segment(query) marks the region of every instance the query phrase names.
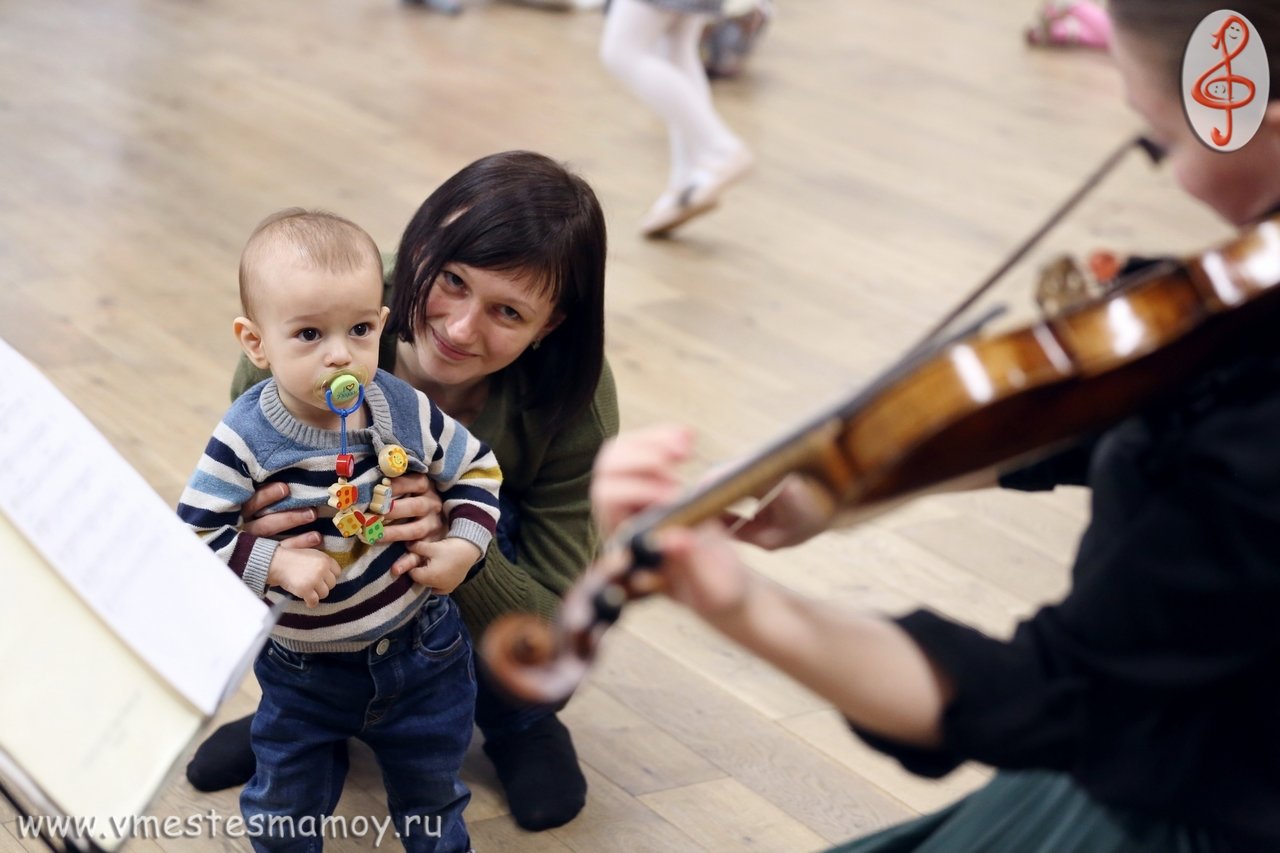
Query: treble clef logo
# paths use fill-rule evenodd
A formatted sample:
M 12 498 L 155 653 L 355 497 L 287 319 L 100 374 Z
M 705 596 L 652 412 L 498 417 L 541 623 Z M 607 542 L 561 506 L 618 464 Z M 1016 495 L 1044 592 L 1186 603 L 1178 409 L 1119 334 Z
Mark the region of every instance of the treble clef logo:
M 1247 144 L 1257 134 L 1267 107 L 1270 84 L 1270 73 L 1264 39 L 1275 38 L 1275 34 L 1261 32 L 1243 15 L 1229 9 L 1220 9 L 1204 17 L 1190 35 L 1184 50 L 1181 77 L 1181 97 L 1187 121 L 1196 135 L 1211 151 L 1228 154 Z
M 1221 51 L 1222 59 L 1198 77 L 1191 95 L 1200 105 L 1225 112 L 1226 128 L 1224 132 L 1215 127 L 1211 134 L 1212 142 L 1221 147 L 1230 143 L 1233 132 L 1233 111 L 1247 105 L 1255 98 L 1256 86 L 1250 78 L 1232 73 L 1232 61 L 1243 52 L 1249 41 L 1250 31 L 1246 22 L 1239 15 L 1229 15 L 1213 35 L 1212 48 Z M 1234 96 L 1236 85 L 1244 87 L 1247 91 L 1243 98 L 1236 100 Z M 1221 70 L 1226 73 L 1217 74 Z

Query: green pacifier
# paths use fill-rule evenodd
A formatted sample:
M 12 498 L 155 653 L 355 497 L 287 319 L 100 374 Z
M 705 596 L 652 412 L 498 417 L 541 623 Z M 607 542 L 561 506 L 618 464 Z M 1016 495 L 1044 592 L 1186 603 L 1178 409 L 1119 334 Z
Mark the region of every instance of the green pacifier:
M 353 375 L 345 373 L 336 377 L 330 382 L 328 389 L 332 403 L 344 409 L 348 403 L 357 399 L 361 389 L 360 383 Z

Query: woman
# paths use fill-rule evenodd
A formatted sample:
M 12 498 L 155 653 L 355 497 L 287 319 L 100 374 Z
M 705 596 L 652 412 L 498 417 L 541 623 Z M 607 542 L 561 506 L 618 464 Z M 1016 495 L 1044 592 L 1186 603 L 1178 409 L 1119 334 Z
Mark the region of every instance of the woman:
M 553 617 L 561 596 L 594 555 L 597 539 L 589 514 L 588 485 L 592 460 L 605 438 L 617 432 L 618 416 L 613 379 L 603 356 L 603 296 L 606 243 L 605 220 L 595 195 L 586 182 L 546 157 L 529 152 L 507 152 L 483 158 L 462 169 L 428 197 L 406 227 L 388 281 L 389 322 L 380 352 L 380 366 L 416 386 L 493 448 L 503 468 L 502 523 L 480 569 L 453 594 L 476 641 L 494 618 L 513 609 Z M 518 825 L 530 830 L 548 829 L 571 820 L 584 806 L 586 785 L 568 732 L 552 707 L 519 706 L 496 693 L 481 675 L 475 716 Z M 245 782 L 253 773 L 248 717 L 223 726 L 200 747 L 186 771 L 198 790 L 216 790 Z M 409 542 L 405 565 L 421 558 L 414 550 L 441 534 L 440 503 L 422 475 L 393 480 L 396 495 L 385 539 Z M 314 520 L 312 509 L 271 514 L 269 507 L 288 493 L 280 484 L 262 488 L 246 506 L 246 531 L 275 537 Z M 242 359 L 233 382 L 233 398 L 266 376 Z M 314 533 L 284 539 L 284 547 L 315 547 Z

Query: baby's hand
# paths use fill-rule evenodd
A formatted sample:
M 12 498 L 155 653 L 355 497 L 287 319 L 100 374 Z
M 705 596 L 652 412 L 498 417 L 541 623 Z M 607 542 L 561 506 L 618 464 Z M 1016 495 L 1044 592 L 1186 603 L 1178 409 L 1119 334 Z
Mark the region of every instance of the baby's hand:
M 308 607 L 315 607 L 321 599 L 325 598 L 337 583 L 341 572 L 340 566 L 331 556 L 314 549 L 294 549 L 278 547 L 273 555 L 268 568 L 267 585 L 280 587 L 302 599 Z
M 482 555 L 478 547 L 467 540 L 455 537 L 448 537 L 436 542 L 421 542 L 416 544 L 414 551 L 397 561 L 392 570 L 396 576 L 409 572 L 416 583 L 430 587 L 437 593 L 449 594 L 461 584 L 470 569 Z M 413 557 L 412 561 L 407 560 L 409 556 Z

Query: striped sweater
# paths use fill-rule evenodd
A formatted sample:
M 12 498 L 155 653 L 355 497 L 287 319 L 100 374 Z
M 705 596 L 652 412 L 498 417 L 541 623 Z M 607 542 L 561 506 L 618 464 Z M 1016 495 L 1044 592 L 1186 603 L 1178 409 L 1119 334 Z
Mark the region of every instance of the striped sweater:
M 273 632 L 274 639 L 296 652 L 356 652 L 411 620 L 430 590 L 414 583 L 409 573 L 395 579 L 389 568 L 405 551 L 402 543 L 367 545 L 355 537 L 345 538 L 335 529 L 327 488 L 336 482 L 335 464 L 340 448 L 340 432 L 306 426 L 284 409 L 274 378 L 260 382 L 236 400 L 215 431 L 177 506 L 179 515 L 252 590 L 272 603 L 286 599 L 284 611 Z M 347 481 L 358 488 L 357 508 L 367 505 L 383 475 L 377 466 L 377 454 L 385 445 L 398 444 L 407 451 L 410 471 L 426 472 L 437 486 L 451 535 L 473 542 L 483 555 L 496 528 L 501 471 L 490 449 L 409 384 L 381 370 L 365 388 L 370 427 L 347 432 L 348 452 L 355 456 L 355 472 Z M 318 520 L 282 534 L 281 538 L 313 530 L 324 536 L 323 550 L 336 559 L 343 570 L 337 586 L 313 609 L 280 588 L 266 589 L 267 568 L 279 542 L 239 531 L 242 505 L 261 484 L 283 481 L 290 485 L 290 497 L 272 506 L 272 511 L 317 506 Z

